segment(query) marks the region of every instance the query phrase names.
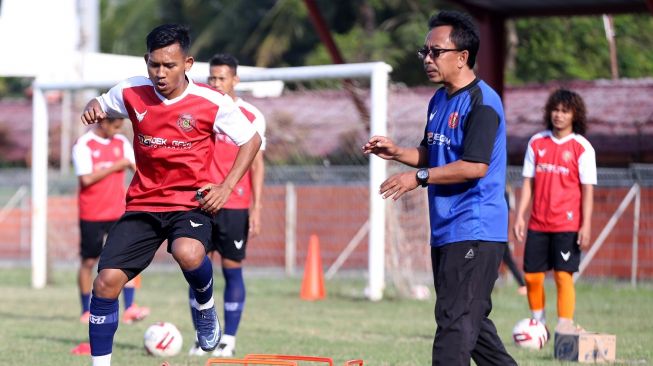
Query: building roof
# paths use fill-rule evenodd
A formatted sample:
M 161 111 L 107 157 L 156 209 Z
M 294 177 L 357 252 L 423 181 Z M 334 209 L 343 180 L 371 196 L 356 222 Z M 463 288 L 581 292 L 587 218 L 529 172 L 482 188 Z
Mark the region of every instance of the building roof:
M 653 144 L 649 143 L 653 138 L 653 78 L 560 82 L 508 87 L 505 92 L 504 101 L 507 124 L 508 150 L 511 164 L 521 164 L 528 139 L 535 133 L 544 129 L 543 118 L 543 108 L 549 93 L 560 86 L 577 91 L 586 101 L 588 112 L 588 138 L 597 151 L 599 165 L 621 165 L 633 162 L 653 163 Z M 276 98 L 262 98 L 244 97 L 262 111 L 268 122 L 267 134 L 268 142 L 266 153 L 268 158 L 282 161 L 298 155 L 310 156 L 318 159 L 339 154 L 351 154 L 354 163 L 360 147 L 367 135 L 357 111 L 346 92 L 341 90 L 285 92 L 283 96 Z M 428 101 L 435 91 L 434 87 L 405 88 L 394 85 L 390 89 L 388 107 L 388 134 L 402 145 L 417 145 L 422 137 Z M 7 161 L 21 162 L 28 155 L 31 144 L 31 103 L 26 100 L 0 100 L 0 140 L 3 134 L 10 143 L 1 147 L 1 156 Z M 49 106 L 51 133 L 51 153 L 58 155 L 61 109 L 58 103 L 53 103 Z M 362 92 L 364 98 L 369 104 L 369 94 Z M 73 113 L 73 123 L 78 123 L 77 114 Z

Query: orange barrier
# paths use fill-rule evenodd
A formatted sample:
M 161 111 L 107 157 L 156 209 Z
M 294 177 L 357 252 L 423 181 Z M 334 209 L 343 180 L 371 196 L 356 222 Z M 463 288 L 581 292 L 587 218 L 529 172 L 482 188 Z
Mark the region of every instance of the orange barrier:
M 286 360 L 298 361 L 319 362 L 328 364 L 330 366 L 334 366 L 332 358 L 324 357 L 311 356 L 295 355 L 273 354 L 249 354 L 245 356 L 245 359 L 257 359 L 255 360 L 263 359 Z
M 319 247 L 319 239 L 317 235 L 313 234 L 310 237 L 308 251 L 300 294 L 300 299 L 311 301 L 324 299 L 326 295 L 324 284 L 324 279 L 322 263 Z
M 361 359 L 356 359 L 354 360 L 350 360 L 345 362 L 344 366 L 363 366 L 363 360 Z
M 274 354 L 249 354 L 244 357 L 244 359 L 259 360 L 288 360 L 295 361 L 318 362 L 325 363 L 330 366 L 334 365 L 332 358 L 324 357 L 312 356 L 296 355 Z M 363 366 L 363 360 L 359 359 L 355 359 L 353 360 L 349 360 L 344 363 L 344 366 Z

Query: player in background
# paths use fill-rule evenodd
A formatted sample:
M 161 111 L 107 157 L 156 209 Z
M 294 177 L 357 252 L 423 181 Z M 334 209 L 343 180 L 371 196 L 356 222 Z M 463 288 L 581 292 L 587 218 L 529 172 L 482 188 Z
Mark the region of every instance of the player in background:
M 88 324 L 90 313 L 89 311 L 93 269 L 97 263 L 107 234 L 110 228 L 122 215 L 125 209 L 125 171 L 129 169 L 136 170 L 133 149 L 127 138 L 119 133 L 123 125 L 123 118 L 105 118 L 78 139 L 73 147 L 72 156 L 76 175 L 79 179 L 78 201 L 80 233 L 80 254 L 81 260 L 78 272 L 78 283 L 82 312 L 80 319 L 82 323 Z M 122 321 L 127 324 L 144 319 L 150 312 L 149 308 L 139 306 L 134 303 L 135 289 L 135 279 L 126 284 L 123 290 L 124 308 Z M 77 346 L 71 353 L 78 354 L 90 354 L 90 344 L 85 342 Z
M 502 261 L 508 268 L 518 285 L 517 293 L 525 297 L 527 294 L 527 290 L 525 281 L 522 273 L 516 264 L 513 257 L 511 248 L 511 244 L 510 242 L 508 246 L 507 246 L 503 256 Z M 505 197 L 509 212 L 515 210 L 515 196 L 511 184 L 506 183 Z
M 598 182 L 594 149 L 583 135 L 586 130 L 586 108 L 582 98 L 576 92 L 560 89 L 553 92 L 546 103 L 544 117 L 546 130 L 536 134 L 530 139 L 525 156 L 523 170 L 523 185 L 514 228 L 515 237 L 520 241 L 526 240 L 524 258 L 524 267 L 529 305 L 533 318 L 545 323 L 545 295 L 544 286 L 545 272 L 553 268 L 558 297 L 557 301 L 558 321 L 555 331 L 564 333 L 579 329 L 573 323 L 575 303 L 575 291 L 572 274 L 579 269 L 581 251 L 590 247 L 591 223 L 593 204 L 593 186 Z M 526 233 L 526 211 L 532 201 L 532 209 Z
M 214 303 L 212 265 L 206 253 L 211 238 L 211 216 L 221 209 L 237 183 L 246 172 L 259 149 L 261 140 L 255 129 L 230 98 L 208 87 L 195 84 L 186 75 L 195 61 L 189 54 L 190 40 L 188 28 L 177 24 L 166 24 L 154 28 L 146 37 L 147 52 L 144 56 L 149 77 L 133 77 L 120 83 L 87 104 L 81 116 L 83 124 L 95 123 L 109 115 L 130 118 L 134 133 L 134 150 L 137 169 L 127 192 L 126 211 L 110 231 L 98 265 L 99 273 L 94 282 L 90 308 L 89 335 L 94 366 L 110 365 L 114 335 L 118 326 L 118 296 L 124 285 L 147 267 L 151 262 L 159 246 L 167 239 L 167 250 L 178 264 L 196 299 L 193 308 L 197 337 L 202 350 L 211 351 L 218 345 L 221 333 Z M 219 131 L 225 133 L 240 147 L 232 168 L 222 183 L 213 185 L 209 172 L 214 143 L 212 134 Z
M 424 46 L 417 51 L 428 79 L 433 83 L 441 84 L 429 102 L 425 130 L 419 147 L 400 147 L 387 137 L 374 135 L 363 147 L 363 153 L 374 154 L 386 160 L 394 160 L 417 169 L 395 174 L 382 183 L 379 192 L 385 198 L 396 200 L 406 193 L 420 187 L 426 188 L 429 202 L 431 258 L 436 297 L 435 314 L 437 326 L 432 349 L 432 365 L 468 366 L 472 358 L 478 366 L 494 365 L 508 366 L 517 364 L 505 349 L 489 316 L 492 309 L 491 294 L 496 280 L 501 259 L 506 249 L 508 232 L 508 210 L 505 200 L 506 152 L 505 120 L 502 102 L 498 94 L 483 81 L 477 78 L 473 70 L 480 43 L 479 32 L 470 15 L 454 11 L 441 11 L 430 18 Z
M 210 68 L 209 85 L 232 98 L 237 105 L 257 130 L 262 139 L 261 147 L 248 171 L 238 183 L 224 206 L 213 218 L 212 251 L 210 255 L 213 259 L 216 250 L 220 254 L 222 271 L 225 281 L 225 287 L 223 296 L 224 306 L 224 331 L 218 346 L 212 354 L 219 357 L 233 357 L 236 343 L 236 335 L 245 303 L 246 292 L 242 271 L 242 262 L 245 258 L 248 238 L 258 235 L 260 231 L 262 190 L 264 181 L 264 167 L 263 152 L 265 148 L 265 135 L 266 125 L 264 117 L 259 110 L 236 95 L 235 88 L 239 81 L 237 73 L 238 61 L 234 56 L 227 54 L 217 54 L 209 62 Z M 221 182 L 226 177 L 235 159 L 238 148 L 228 136 L 217 132 L 211 170 L 212 181 Z M 200 356 L 206 354 L 196 342 L 188 354 Z M 192 290 L 189 294 L 191 304 L 194 299 Z

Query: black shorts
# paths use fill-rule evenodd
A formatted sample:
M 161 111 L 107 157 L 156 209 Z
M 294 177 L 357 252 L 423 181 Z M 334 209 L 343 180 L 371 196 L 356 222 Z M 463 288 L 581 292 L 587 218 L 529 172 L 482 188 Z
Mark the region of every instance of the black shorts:
M 543 232 L 528 230 L 524 255 L 524 271 L 527 273 L 544 272 L 553 269 L 557 271 L 577 272 L 579 268 L 581 251 L 577 243 L 578 232 Z
M 157 250 L 164 240 L 168 240 L 167 252 L 171 252 L 171 245 L 174 240 L 183 237 L 199 240 L 207 250 L 211 235 L 211 216 L 199 209 L 188 211 L 160 212 L 126 212 L 110 230 L 106 243 L 99 260 L 98 271 L 109 268 L 123 270 L 130 280 L 136 276 L 150 264 Z
M 238 262 L 244 260 L 246 256 L 246 250 L 249 226 L 249 209 L 222 209 L 213 217 L 212 238 L 212 243 L 208 250 L 217 250 L 223 258 L 229 259 Z
M 104 243 L 105 237 L 108 233 L 111 227 L 117 222 L 116 220 L 110 221 L 88 221 L 80 219 L 79 223 L 80 233 L 80 250 L 79 254 L 82 259 L 97 258 L 100 256 Z

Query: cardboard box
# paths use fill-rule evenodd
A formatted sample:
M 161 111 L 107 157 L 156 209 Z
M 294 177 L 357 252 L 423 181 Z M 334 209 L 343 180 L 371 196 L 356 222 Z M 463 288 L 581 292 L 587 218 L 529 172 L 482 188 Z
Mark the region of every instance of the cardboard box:
M 585 332 L 568 334 L 555 332 L 554 357 L 559 360 L 576 361 L 582 363 L 599 363 L 614 362 L 616 357 L 616 336 L 602 333 Z

